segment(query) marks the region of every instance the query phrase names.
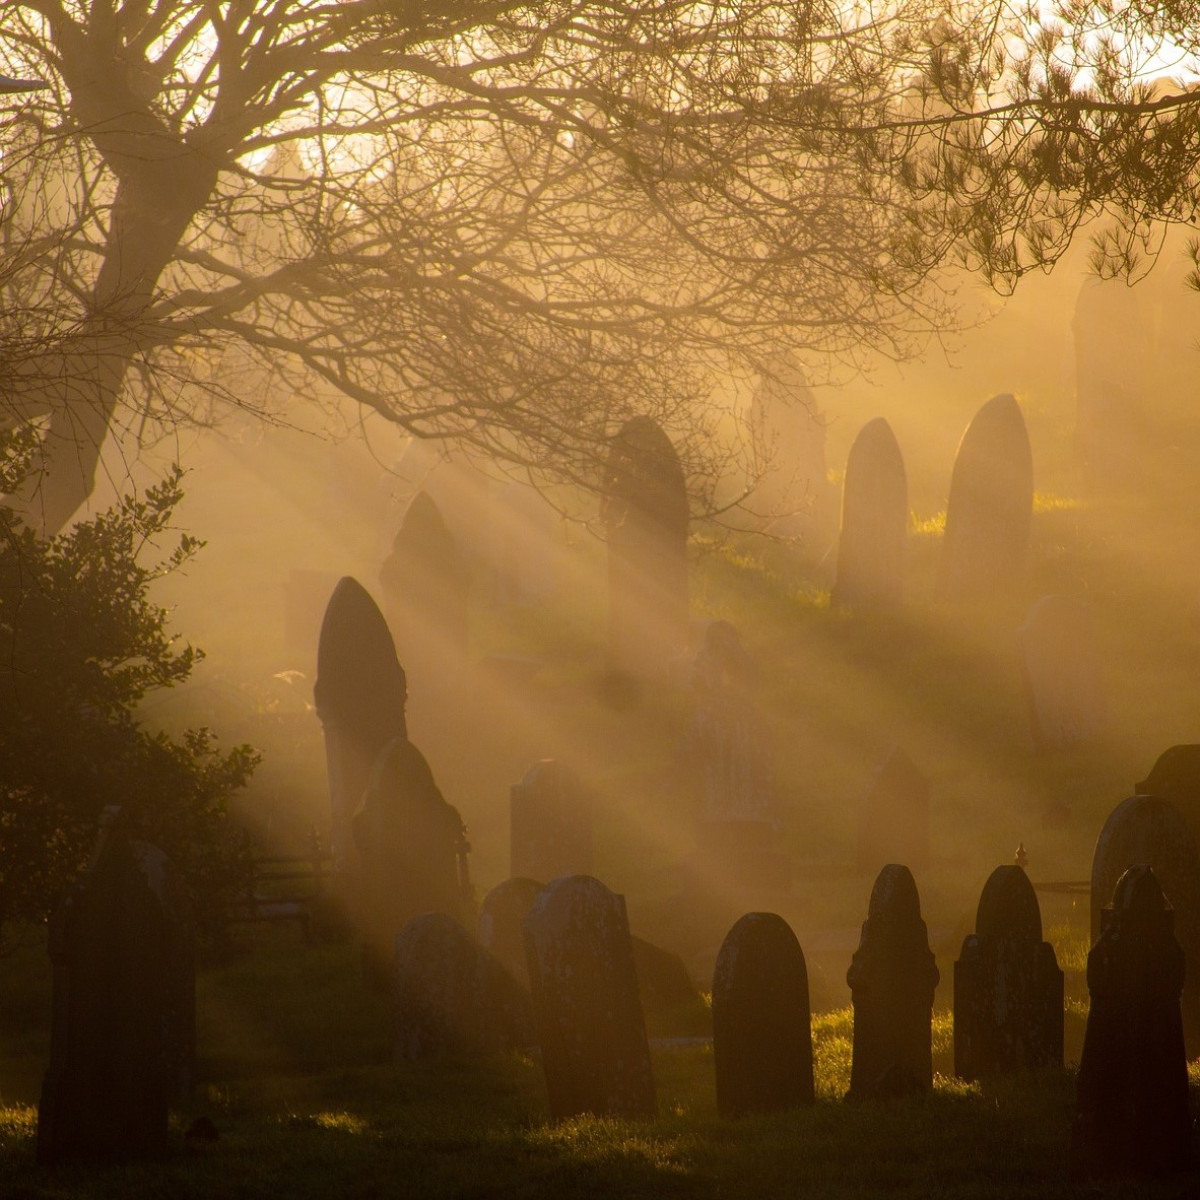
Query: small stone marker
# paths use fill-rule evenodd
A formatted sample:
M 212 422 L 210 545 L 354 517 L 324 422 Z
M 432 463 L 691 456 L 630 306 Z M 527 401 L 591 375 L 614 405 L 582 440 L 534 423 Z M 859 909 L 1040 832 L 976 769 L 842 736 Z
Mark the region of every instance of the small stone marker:
M 537 897 L 546 885 L 529 878 L 513 877 L 501 883 L 487 893 L 480 905 L 477 923 L 477 933 L 480 944 L 508 973 L 519 985 L 529 992 L 529 977 L 524 942 L 523 923 Z
M 335 873 L 344 877 L 352 868 L 351 818 L 363 795 L 382 749 L 395 738 L 406 738 L 405 708 L 408 688 L 388 627 L 378 607 L 361 585 L 351 577 L 344 577 L 333 590 L 321 628 L 314 698 L 317 715 L 323 727 L 329 780 L 332 816 L 330 845 Z
M 607 465 L 602 514 L 608 545 L 610 597 L 609 647 L 610 665 L 616 672 L 637 677 L 661 675 L 686 644 L 688 632 L 687 542 L 689 507 L 683 470 L 669 438 L 652 419 L 642 416 L 627 421 L 614 438 Z
M 1140 795 L 1128 798 L 1113 810 L 1099 834 L 1094 852 L 1091 879 L 1091 932 L 1094 945 L 1102 931 L 1102 909 L 1124 872 L 1135 863 L 1150 866 L 1174 911 L 1174 932 L 1184 952 L 1187 965 L 1182 1006 L 1184 1027 L 1190 1053 L 1200 1054 L 1200 856 L 1191 829 L 1173 803 L 1157 797 Z
M 959 960 L 954 964 L 954 1039 L 955 1075 L 971 1081 L 1018 1070 L 1062 1065 L 1064 977 L 1057 964 L 1053 947 L 1042 939 L 1042 925 L 1036 892 L 1020 865 L 998 866 L 986 882 L 978 907 L 975 932 L 965 939 Z
M 982 601 L 1010 592 L 1026 571 L 1031 534 L 1033 495 L 1033 461 L 1026 424 L 1014 396 L 1001 393 L 987 402 L 977 413 L 962 437 L 954 464 L 947 507 L 946 523 L 936 590 L 939 600 L 953 603 Z
M 784 1109 L 814 1102 L 813 1060 L 807 971 L 803 952 L 789 924 L 775 913 L 750 913 L 740 918 L 725 938 L 717 958 L 712 989 L 713 1047 L 718 1111 L 723 1118 Z
M 168 872 L 169 866 L 159 852 L 131 841 L 122 827 L 120 809 L 108 808 L 102 816 L 96 845 L 86 873 L 52 921 L 50 943 L 54 980 L 50 1059 L 39 1103 L 37 1158 L 42 1163 L 100 1160 L 122 1161 L 165 1152 L 168 1138 L 168 1098 L 177 1083 L 179 1002 L 186 991 L 176 973 L 183 956 L 173 942 L 173 923 L 156 894 L 155 882 L 173 890 L 174 886 L 148 876 L 146 870 Z
M 1108 722 L 1106 688 L 1089 607 L 1064 597 L 1049 594 L 1035 602 L 1017 633 L 1022 674 L 1030 713 L 1030 724 L 1034 745 L 1043 750 L 1061 749 L 1096 740 L 1103 734 Z
M 1189 1114 L 1188 1075 L 1180 1008 L 1185 969 L 1183 952 L 1173 934 L 1173 913 L 1151 868 L 1138 864 L 1123 874 L 1104 914 L 1103 929 L 1088 958 L 1089 1011 L 1077 1086 L 1077 1114 L 1071 1143 L 1070 1174 L 1075 1179 L 1127 1174 L 1161 1174 L 1185 1169 L 1190 1163 L 1191 1120 Z
M 876 872 L 886 863 L 900 861 L 914 864 L 919 870 L 929 863 L 929 802 L 930 784 L 901 747 L 892 749 L 875 774 L 859 808 L 857 861 L 860 870 Z
M 593 799 L 574 772 L 563 763 L 547 759 L 535 763 L 520 782 L 510 788 L 510 871 L 513 876 L 540 879 L 555 879 L 565 875 L 590 873 L 593 860 Z
M 877 417 L 862 428 L 850 449 L 844 479 L 836 580 L 831 593 L 831 606 L 865 612 L 891 611 L 900 607 L 903 595 L 905 547 L 908 519 L 907 479 L 903 457 L 889 422 Z
M 883 868 L 874 885 L 860 943 L 847 974 L 854 1008 L 854 1039 L 849 1099 L 885 1099 L 932 1089 L 932 1011 L 934 992 L 940 977 L 929 945 L 925 922 L 921 918 L 919 896 L 911 872 L 904 865 L 890 864 Z
M 537 898 L 525 922 L 526 949 L 533 994 L 535 1024 L 541 1049 L 552 1120 L 587 1114 L 628 1117 L 654 1116 L 656 1109 L 655 1089 L 624 900 L 591 876 L 573 876 L 554 881 Z

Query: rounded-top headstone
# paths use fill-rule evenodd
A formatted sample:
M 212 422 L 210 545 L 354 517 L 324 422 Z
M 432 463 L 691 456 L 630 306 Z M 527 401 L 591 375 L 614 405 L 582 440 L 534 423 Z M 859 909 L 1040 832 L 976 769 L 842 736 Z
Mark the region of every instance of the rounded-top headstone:
M 481 903 L 477 920 L 477 933 L 480 943 L 514 979 L 528 989 L 529 983 L 522 923 L 546 884 L 524 877 L 515 877 L 504 881 L 489 891 Z
M 1146 779 L 1137 783 L 1135 793 L 1157 796 L 1172 802 L 1188 822 L 1200 845 L 1200 744 L 1179 744 L 1169 748 L 1160 755 Z
M 638 416 L 627 421 L 613 438 L 606 469 L 605 492 L 609 525 L 622 524 L 631 508 L 661 527 L 686 538 L 689 511 L 684 474 L 677 454 L 668 436 L 654 420 L 647 416 Z
M 868 921 L 880 927 L 887 925 L 905 927 L 921 921 L 919 896 L 914 878 L 908 867 L 900 864 L 888 864 L 880 872 L 873 887 L 868 908 Z
M 995 869 L 986 881 L 977 910 L 976 932 L 980 938 L 1010 939 L 1028 943 L 1040 943 L 1042 939 L 1042 925 L 1037 895 L 1024 869 L 1015 865 L 1003 865 Z

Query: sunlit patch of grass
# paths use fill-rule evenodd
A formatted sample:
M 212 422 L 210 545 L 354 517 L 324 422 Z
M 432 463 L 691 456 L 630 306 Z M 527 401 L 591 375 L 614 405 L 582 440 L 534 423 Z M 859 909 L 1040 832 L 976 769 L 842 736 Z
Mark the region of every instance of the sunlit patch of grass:
M 1082 508 L 1082 502 L 1076 497 L 1072 497 L 1050 493 L 1034 492 L 1033 509 L 1035 514 L 1066 511 L 1076 511 Z
M 848 1091 L 850 1082 L 853 1044 L 853 1008 L 849 1006 L 841 1009 L 815 1014 L 812 1019 L 815 1091 L 818 1097 L 839 1098 Z
M 1045 939 L 1051 943 L 1054 948 L 1059 968 L 1065 972 L 1073 971 L 1086 972 L 1088 954 L 1090 949 L 1090 937 L 1088 932 L 1069 923 L 1063 923 L 1049 928 L 1045 933 Z
M 368 1127 L 366 1121 L 352 1113 L 344 1112 L 320 1112 L 312 1114 L 289 1114 L 284 1120 L 285 1124 L 293 1128 L 310 1128 L 355 1134 L 364 1133 Z
M 925 518 L 918 517 L 915 513 L 910 513 L 910 531 L 915 537 L 932 538 L 940 537 L 944 534 L 946 521 L 946 512 L 943 510 Z
M 7 1147 L 32 1140 L 36 1136 L 37 1120 L 37 1107 L 24 1105 L 0 1106 L 0 1147 Z

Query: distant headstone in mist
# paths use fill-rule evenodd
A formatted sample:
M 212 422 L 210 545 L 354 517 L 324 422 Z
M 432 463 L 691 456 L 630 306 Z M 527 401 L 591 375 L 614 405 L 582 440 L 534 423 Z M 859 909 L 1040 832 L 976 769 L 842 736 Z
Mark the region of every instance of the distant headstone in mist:
M 728 933 L 718 954 L 712 988 L 713 1048 L 718 1112 L 724 1117 L 786 1109 L 814 1102 L 813 1058 L 807 970 L 803 952 L 790 926 L 777 914 L 756 912 L 744 915 Z
M 810 535 L 827 524 L 830 508 L 825 449 L 827 426 L 797 357 L 789 351 L 772 357 L 763 369 L 747 413 L 747 425 L 755 461 L 761 465 L 761 473 L 746 504 L 772 534 L 791 537 Z
M 854 1010 L 852 1069 L 848 1099 L 885 1099 L 932 1089 L 932 1012 L 934 992 L 940 978 L 921 915 L 919 897 L 911 872 L 904 865 L 885 865 L 874 884 L 860 942 L 847 974 Z
M 534 764 L 520 782 L 510 787 L 510 870 L 512 875 L 540 879 L 556 879 L 565 875 L 588 874 L 593 868 L 593 796 L 571 769 L 559 761 L 546 759 Z
M 408 688 L 386 621 L 371 597 L 354 578 L 344 577 L 335 587 L 326 609 L 319 639 L 314 697 L 316 712 L 323 726 L 331 801 L 331 849 L 336 873 L 349 871 L 352 851 L 349 821 L 363 794 L 382 749 L 395 738 L 406 738 L 405 708 Z
M 379 757 L 360 806 L 353 819 L 353 830 L 361 871 L 361 897 L 368 938 L 368 973 L 382 979 L 389 971 L 396 936 L 415 915 L 438 912 L 460 921 L 473 920 L 460 876 L 467 849 L 466 830 L 458 811 L 444 799 L 421 752 L 406 739 L 398 738 L 389 743 Z
M 948 602 L 975 602 L 1010 593 L 1026 572 L 1030 544 L 1033 497 L 1033 463 L 1027 428 L 1018 404 L 1010 393 L 994 396 L 977 412 L 960 441 L 952 474 L 936 591 L 939 599 Z
M 1099 651 L 1088 606 L 1057 595 L 1047 595 L 1035 602 L 1017 633 L 1021 669 L 1029 708 L 1031 733 L 1036 747 L 1046 750 L 1060 749 L 1096 740 L 1104 733 L 1108 720 L 1106 685 L 1100 661 Z
M 396 1058 L 405 1062 L 444 1056 L 480 1055 L 500 1052 L 530 1044 L 531 1026 L 528 996 L 511 977 L 454 919 L 442 913 L 425 913 L 410 920 L 395 940 L 394 1047 Z
M 1190 1054 L 1200 1054 L 1200 852 L 1190 826 L 1172 802 L 1154 796 L 1136 795 L 1125 800 L 1111 812 L 1099 835 L 1094 852 L 1091 876 L 1091 935 L 1094 944 L 1103 928 L 1103 909 L 1124 872 L 1133 865 L 1151 866 L 1174 911 L 1174 931 L 1185 953 L 1187 968 L 1183 998 L 1184 1028 Z
M 857 863 L 862 871 L 875 871 L 888 862 L 902 861 L 922 870 L 928 863 L 930 830 L 929 803 L 930 786 L 928 780 L 900 747 L 892 749 L 876 771 L 859 807 Z
M 586 1113 L 626 1117 L 653 1116 L 656 1111 L 655 1089 L 624 899 L 590 876 L 572 876 L 552 882 L 537 898 L 525 922 L 526 951 L 533 994 L 535 1022 L 547 1085 L 551 1119 L 559 1120 Z
M 52 921 L 49 945 L 54 977 L 50 1057 L 39 1104 L 37 1156 L 43 1164 L 106 1159 L 120 1161 L 164 1152 L 168 1137 L 168 1100 L 178 1084 L 191 1010 L 192 984 L 181 975 L 191 962 L 189 944 L 180 945 L 181 918 L 176 899 L 182 890 L 162 853 L 131 840 L 122 827 L 120 809 L 106 809 L 88 870 Z M 166 896 L 173 911 L 163 910 Z
M 1171 801 L 1188 823 L 1200 846 L 1200 744 L 1178 744 L 1170 747 L 1159 756 L 1147 778 L 1137 783 L 1134 790 L 1136 794 L 1152 795 Z
M 480 903 L 476 926 L 479 943 L 524 989 L 529 990 L 529 979 L 524 940 L 523 923 L 537 897 L 546 885 L 529 878 L 515 877 L 504 881 L 489 891 Z
M 685 1016 L 700 1003 L 699 994 L 681 957 L 677 954 L 637 936 L 631 936 L 641 1006 L 647 1023 L 652 1026 L 656 1021 L 662 1028 L 681 1015 Z
M 970 1081 L 1020 1070 L 1062 1065 L 1064 980 L 1052 946 L 1042 938 L 1042 925 L 1037 895 L 1022 866 L 1008 865 L 996 868 L 986 882 L 978 906 L 975 931 L 964 940 L 960 957 L 954 964 L 953 989 L 955 1075 Z
M 877 417 L 862 428 L 851 447 L 844 476 L 841 527 L 838 546 L 837 574 L 831 597 L 831 606 L 865 612 L 888 611 L 899 607 L 903 597 L 905 547 L 908 518 L 907 480 L 903 457 L 889 422 Z
M 1103 915 L 1101 935 L 1088 956 L 1089 1011 L 1077 1083 L 1077 1111 L 1072 1136 L 1069 1170 L 1074 1179 L 1131 1174 L 1164 1174 L 1185 1169 L 1191 1160 L 1188 1076 L 1180 1004 L 1185 975 L 1184 954 L 1174 935 L 1172 910 L 1151 867 L 1138 864 L 1123 874 Z
M 686 645 L 688 630 L 687 538 L 689 517 L 688 500 L 682 466 L 668 437 L 652 419 L 638 416 L 625 423 L 613 439 L 606 470 L 602 513 L 608 545 L 609 581 L 609 659 L 614 671 L 637 677 L 659 676 Z

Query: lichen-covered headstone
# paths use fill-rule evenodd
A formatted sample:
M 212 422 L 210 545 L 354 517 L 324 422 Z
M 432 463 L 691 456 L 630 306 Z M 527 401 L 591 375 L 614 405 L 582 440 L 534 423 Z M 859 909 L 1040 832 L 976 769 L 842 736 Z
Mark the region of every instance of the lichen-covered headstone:
M 535 763 L 520 782 L 510 787 L 510 870 L 513 876 L 541 879 L 555 879 L 565 875 L 590 873 L 593 862 L 593 798 L 574 772 L 562 762 L 547 759 Z
M 627 1117 L 653 1116 L 656 1111 L 655 1089 L 624 899 L 590 876 L 573 876 L 554 881 L 537 898 L 524 925 L 535 1018 L 552 1119 L 562 1119 L 586 1113 Z
M 732 1118 L 747 1113 L 775 1111 L 814 1102 L 813 1060 L 808 982 L 804 953 L 785 919 L 773 913 L 750 913 L 740 918 L 725 938 L 717 958 L 712 989 L 713 1047 L 718 1113 Z
M 849 1099 L 888 1098 L 902 1094 L 928 1091 L 932 1086 L 932 1011 L 934 992 L 940 977 L 921 915 L 919 897 L 911 872 L 904 865 L 890 864 L 882 869 L 872 890 L 867 919 L 847 974 L 854 1010 L 854 1036 Z
M 155 870 L 169 871 L 165 858 L 131 841 L 123 828 L 119 809 L 106 809 L 87 872 L 53 919 L 49 941 L 54 976 L 50 1061 L 43 1084 L 39 1107 L 37 1157 L 43 1163 L 96 1160 L 125 1160 L 162 1153 L 168 1143 L 168 1098 L 178 1083 L 177 1007 L 187 990 L 176 975 L 183 953 L 173 942 L 175 929 L 156 892 Z
M 895 746 L 877 769 L 860 804 L 858 825 L 857 858 L 859 869 L 870 872 L 878 871 L 884 864 L 899 861 L 912 864 L 919 870 L 929 862 L 929 782 L 903 750 Z
M 345 576 L 332 592 L 321 628 L 314 698 L 317 715 L 323 727 L 331 803 L 330 848 L 336 874 L 344 877 L 353 870 L 353 850 L 350 825 L 382 750 L 393 739 L 407 737 L 405 714 L 407 686 L 388 627 L 376 603 L 356 580 Z
M 1123 874 L 1104 913 L 1102 934 L 1089 953 L 1087 971 L 1090 1005 L 1077 1085 L 1077 1113 L 1071 1143 L 1070 1173 L 1075 1179 L 1130 1174 L 1159 1174 L 1185 1169 L 1190 1163 L 1191 1122 L 1189 1114 L 1188 1077 L 1180 1008 L 1185 969 L 1183 952 L 1174 936 L 1172 911 L 1150 866 L 1136 865 Z
M 1018 404 L 1010 393 L 993 397 L 978 411 L 960 441 L 952 474 L 936 590 L 938 599 L 949 602 L 975 602 L 1010 593 L 1026 572 L 1030 544 L 1033 498 L 1033 462 L 1027 428 Z
M 398 1060 L 411 1061 L 434 1057 L 480 1055 L 500 1052 L 531 1043 L 531 1025 L 528 997 L 506 971 L 452 918 L 442 913 L 424 913 L 408 922 L 395 941 L 394 1048 Z
M 1023 868 L 1009 865 L 998 867 L 987 880 L 978 907 L 975 932 L 967 936 L 954 969 L 954 1052 L 956 1076 L 970 1080 L 1027 1069 L 1062 1065 L 1064 979 L 1051 945 L 1043 940 L 1038 898 Z
M 609 656 L 612 669 L 635 678 L 660 675 L 686 645 L 688 629 L 687 541 L 689 510 L 684 474 L 671 440 L 650 417 L 629 419 L 614 437 L 605 473 L 602 515 L 608 546 L 609 578 Z
M 1021 667 L 1027 698 L 1033 742 L 1040 749 L 1060 749 L 1096 740 L 1105 730 L 1108 719 L 1106 686 L 1089 607 L 1063 596 L 1047 595 L 1035 602 L 1017 633 Z
M 489 891 L 480 903 L 477 921 L 477 934 L 480 944 L 525 990 L 529 991 L 529 979 L 524 940 L 523 923 L 537 897 L 546 885 L 530 878 L 516 877 L 504 881 Z
M 908 519 L 907 479 L 903 457 L 889 422 L 877 417 L 862 428 L 849 451 L 844 480 L 836 578 L 831 595 L 831 606 L 865 612 L 897 610 L 903 597 L 905 545 Z
M 1174 932 L 1185 954 L 1187 966 L 1182 1006 L 1184 1027 L 1190 1053 L 1200 1054 L 1200 853 L 1189 825 L 1172 802 L 1154 796 L 1140 795 L 1126 799 L 1111 812 L 1096 842 L 1091 873 L 1091 931 L 1094 944 L 1102 930 L 1102 912 L 1119 879 L 1129 867 L 1140 864 L 1150 866 L 1174 911 Z

